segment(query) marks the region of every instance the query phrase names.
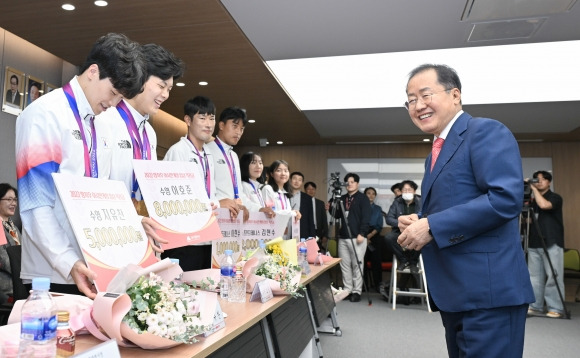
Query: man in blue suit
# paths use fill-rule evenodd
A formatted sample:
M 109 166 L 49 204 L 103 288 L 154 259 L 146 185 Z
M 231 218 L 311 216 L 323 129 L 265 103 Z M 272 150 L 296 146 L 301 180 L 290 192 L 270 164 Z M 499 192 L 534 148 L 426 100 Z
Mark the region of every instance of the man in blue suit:
M 449 357 L 521 357 L 523 353 L 525 323 L 528 304 L 535 300 L 520 241 L 518 218 L 523 205 L 523 178 L 521 160 L 517 143 L 511 132 L 500 122 L 485 118 L 473 118 L 462 110 L 460 79 L 455 71 L 444 65 L 422 65 L 411 71 L 407 85 L 408 101 L 405 105 L 414 124 L 424 132 L 435 135 L 433 152 L 426 159 L 422 190 L 423 207 L 420 213 L 399 217 L 399 226 L 402 232 L 398 239 L 400 245 L 409 250 L 422 250 L 430 297 L 435 307 L 440 310 L 445 331 Z

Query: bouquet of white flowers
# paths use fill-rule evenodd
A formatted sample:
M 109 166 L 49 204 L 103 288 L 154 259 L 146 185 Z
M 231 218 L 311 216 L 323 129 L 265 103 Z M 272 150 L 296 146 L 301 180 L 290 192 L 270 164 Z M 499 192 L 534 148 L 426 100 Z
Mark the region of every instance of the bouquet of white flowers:
M 267 247 L 266 251 L 268 255 L 261 259 L 254 272 L 253 267 L 251 268 L 255 275 L 267 278 L 276 282 L 278 287 L 272 287 L 273 294 L 280 294 L 280 290 L 295 297 L 302 297 L 301 291 L 305 288 L 300 285 L 301 268 L 297 265 L 291 263 L 287 255 L 286 255 L 278 244 L 274 244 Z M 246 265 L 259 262 L 257 261 L 251 262 L 251 259 Z
M 126 291 L 132 302 L 131 308 L 123 318 L 123 322 L 129 325 L 131 329 L 137 333 L 149 333 L 181 343 L 192 343 L 197 342 L 196 336 L 203 333 L 208 328 L 203 325 L 200 319 L 199 305 L 196 304 L 197 291 L 193 290 L 186 284 L 176 284 L 172 281 L 166 282 L 159 276 L 154 273 L 142 277 Z

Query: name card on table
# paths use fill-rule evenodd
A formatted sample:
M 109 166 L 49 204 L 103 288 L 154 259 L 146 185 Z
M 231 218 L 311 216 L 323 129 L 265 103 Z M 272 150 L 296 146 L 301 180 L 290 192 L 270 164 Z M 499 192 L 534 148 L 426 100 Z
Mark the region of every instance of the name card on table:
M 254 286 L 254 288 L 250 298 L 250 301 L 254 301 L 261 300 L 262 304 L 268 301 L 273 298 L 273 293 L 267 279 L 257 282 Z
M 133 160 L 135 174 L 150 217 L 162 227 L 156 232 L 160 237 L 167 239 L 170 243 L 162 245 L 165 250 L 209 241 L 222 237 L 217 220 L 212 211 L 210 201 L 205 190 L 205 185 L 201 177 L 197 174 L 197 170 L 194 164 L 189 162 Z
M 146 267 L 158 261 L 151 246 L 125 186 L 120 181 L 82 177 L 59 173 L 52 173 L 59 198 L 56 202 L 54 210 L 66 212 L 70 225 L 63 223 L 64 230 L 71 229 L 70 236 L 75 236 L 83 256 L 88 267 L 97 274 L 95 285 L 98 291 L 105 291 L 108 284 L 121 268 L 129 264 L 133 264 Z

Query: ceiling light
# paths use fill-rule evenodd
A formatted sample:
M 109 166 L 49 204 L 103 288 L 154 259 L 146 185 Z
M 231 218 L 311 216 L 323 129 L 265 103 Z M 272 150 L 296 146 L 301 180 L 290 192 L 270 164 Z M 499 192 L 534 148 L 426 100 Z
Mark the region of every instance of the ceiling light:
M 255 123 L 256 122 L 255 119 L 250 119 L 249 118 L 248 123 Z
M 185 83 L 181 82 L 178 82 L 174 84 L 178 87 L 182 87 L 185 86 Z
M 98 1 L 94 1 L 94 3 L 96 6 L 103 7 L 108 5 L 108 2 L 103 0 L 96 0 Z
M 283 141 L 277 141 L 277 144 L 281 145 L 282 143 L 283 145 Z
M 577 57 L 570 55 L 578 52 L 580 41 L 569 41 L 493 46 L 483 46 L 463 48 L 329 57 L 268 61 L 267 65 L 296 104 L 302 111 L 354 108 L 399 108 L 407 99 L 405 92 L 409 71 L 425 62 L 447 64 L 456 70 L 465 89 L 462 99 L 464 105 L 484 104 L 580 101 L 580 92 L 575 87 L 580 79 L 580 68 L 577 64 Z M 509 86 L 509 91 L 498 90 L 498 79 Z M 344 98 L 349 98 L 348 105 Z
M 71 4 L 64 4 L 60 7 L 63 9 L 69 11 L 75 10 L 75 6 Z
M 208 82 L 204 81 L 200 81 L 199 84 L 201 86 L 207 86 L 208 84 Z

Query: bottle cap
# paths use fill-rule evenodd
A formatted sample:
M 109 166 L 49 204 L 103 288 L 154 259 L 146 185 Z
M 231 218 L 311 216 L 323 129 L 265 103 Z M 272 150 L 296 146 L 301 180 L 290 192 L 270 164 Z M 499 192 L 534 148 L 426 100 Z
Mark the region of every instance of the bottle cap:
M 58 311 L 57 314 L 58 318 L 58 322 L 68 322 L 69 320 L 69 315 L 70 317 L 69 311 L 62 310 L 64 311 Z
M 227 249 L 223 252 L 227 255 L 231 255 L 233 254 L 233 250 L 229 249 Z
M 32 289 L 35 290 L 48 290 L 50 287 L 50 279 L 46 277 L 37 277 L 32 279 Z

